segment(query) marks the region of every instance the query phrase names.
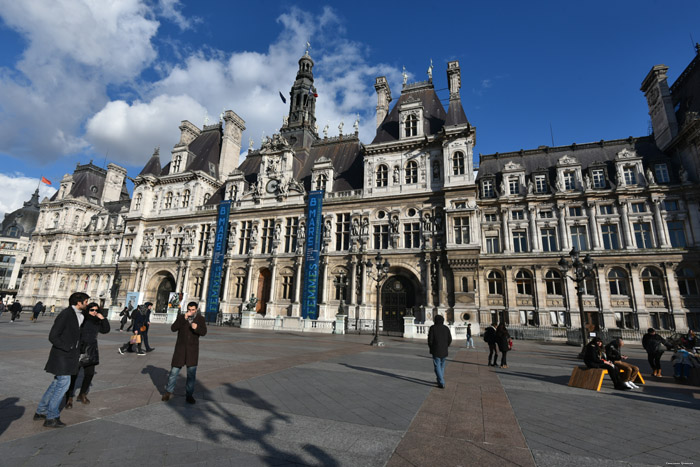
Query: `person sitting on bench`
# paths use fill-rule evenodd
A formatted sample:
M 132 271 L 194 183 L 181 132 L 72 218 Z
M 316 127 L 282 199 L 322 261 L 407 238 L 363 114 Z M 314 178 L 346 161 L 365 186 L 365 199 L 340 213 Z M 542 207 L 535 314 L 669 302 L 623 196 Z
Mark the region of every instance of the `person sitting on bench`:
M 629 387 L 621 383 L 619 374 L 613 363 L 607 359 L 603 347 L 603 343 L 601 339 L 595 336 L 585 347 L 584 356 L 584 362 L 588 368 L 599 368 L 608 370 L 609 375 L 614 384 L 615 389 L 622 390 L 629 390 Z
M 624 341 L 620 338 L 615 338 L 605 348 L 605 353 L 608 358 L 615 366 L 618 370 L 622 370 L 623 374 L 620 382 L 631 389 L 637 389 L 639 388 L 634 382 L 639 373 L 639 368 L 624 361 L 629 357 L 621 354 L 621 348 L 624 344 Z

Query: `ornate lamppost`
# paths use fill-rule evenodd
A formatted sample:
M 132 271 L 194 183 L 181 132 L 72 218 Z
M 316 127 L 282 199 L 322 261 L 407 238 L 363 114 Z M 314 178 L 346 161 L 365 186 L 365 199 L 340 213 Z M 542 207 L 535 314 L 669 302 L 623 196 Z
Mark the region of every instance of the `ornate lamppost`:
M 369 258 L 365 263 L 367 276 L 371 279 L 376 282 L 376 288 L 377 290 L 376 303 L 375 334 L 371 344 L 373 346 L 383 346 L 384 344 L 379 339 L 379 322 L 380 312 L 381 290 L 382 283 L 388 275 L 390 265 L 387 259 L 382 258 L 381 253 L 378 253 L 375 259 L 376 261 L 375 267 L 376 271 L 373 275 L 372 270 L 373 263 Z
M 345 295 L 344 291 L 347 284 L 347 280 L 346 275 L 342 273 L 334 279 L 333 284 L 337 290 L 337 294 L 340 298 L 340 301 L 338 309 L 338 314 L 344 314 L 345 308 L 344 299 Z
M 593 273 L 594 263 L 589 253 L 581 261 L 580 257 L 580 253 L 576 247 L 573 247 L 569 254 L 571 261 L 567 261 L 563 255 L 557 264 L 564 276 L 568 277 L 576 283 L 577 296 L 580 315 L 581 333 L 582 343 L 585 347 L 587 340 L 587 336 L 585 326 L 585 320 L 583 300 L 584 288 L 584 282 L 587 278 L 591 277 Z M 569 269 L 572 269 L 573 276 L 568 274 Z

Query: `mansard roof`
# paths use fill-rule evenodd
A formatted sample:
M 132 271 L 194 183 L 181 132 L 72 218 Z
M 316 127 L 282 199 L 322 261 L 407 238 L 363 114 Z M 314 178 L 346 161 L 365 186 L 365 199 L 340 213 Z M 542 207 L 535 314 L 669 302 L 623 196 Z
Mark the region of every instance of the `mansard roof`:
M 399 113 L 400 107 L 404 104 L 419 101 L 424 109 L 423 116 L 423 126 L 425 135 L 432 135 L 436 134 L 444 127 L 447 115 L 437 95 L 431 82 L 421 82 L 404 85 L 401 96 L 384 120 L 377 129 L 377 133 L 371 144 L 383 143 L 387 142 L 398 141 L 400 137 L 399 132 L 400 128 Z
M 642 159 L 646 168 L 651 163 L 661 161 L 669 163 L 669 173 L 673 182 L 676 178 L 680 167 L 658 148 L 652 136 L 614 140 L 566 146 L 552 147 L 543 146 L 537 149 L 487 155 L 481 155 L 477 181 L 486 177 L 499 177 L 508 163 L 513 162 L 523 167 L 526 177 L 535 172 L 547 171 L 552 181 L 556 178 L 556 170 L 557 164 L 562 157 L 567 156 L 576 159 L 580 164 L 583 171 L 594 165 L 605 165 L 609 177 L 615 174 L 615 160 L 619 152 L 626 149 L 635 151 Z
M 40 211 L 39 200 L 39 193 L 37 189 L 32 196 L 29 201 L 24 202 L 22 207 L 10 213 L 6 213 L 4 219 L 0 225 L 0 236 L 8 236 L 10 227 L 17 227 L 18 231 L 16 237 L 27 236 L 31 234 L 36 227 Z
M 698 113 L 700 113 L 700 45 L 696 45 L 697 53 L 695 57 L 681 74 L 670 88 L 671 92 L 673 105 L 676 110 L 676 118 L 680 129 L 688 121 L 698 118 Z
M 461 101 L 461 98 L 458 97 L 450 99 L 449 104 L 447 115 L 444 126 L 469 125 L 469 122 L 464 111 Z
M 96 166 L 91 161 L 87 164 L 82 165 L 78 164 L 73 174 L 73 183 L 69 195 L 73 198 L 85 197 L 89 200 L 101 200 L 107 172 L 108 171 L 100 167 Z M 129 200 L 130 198 L 126 184 L 126 178 L 121 189 L 120 200 Z M 58 193 L 57 191 L 51 198 L 51 202 L 57 199 Z
M 159 156 L 159 151 L 157 148 L 147 163 L 139 174 L 139 176 L 148 175 L 152 175 L 157 176 L 161 175 L 162 169 Z
M 198 170 L 208 174 L 215 178 L 218 178 L 219 164 L 223 134 L 222 124 L 220 123 L 212 125 L 205 125 L 200 135 L 195 138 L 188 146 L 189 152 L 195 156 L 184 170 L 188 171 L 194 171 Z

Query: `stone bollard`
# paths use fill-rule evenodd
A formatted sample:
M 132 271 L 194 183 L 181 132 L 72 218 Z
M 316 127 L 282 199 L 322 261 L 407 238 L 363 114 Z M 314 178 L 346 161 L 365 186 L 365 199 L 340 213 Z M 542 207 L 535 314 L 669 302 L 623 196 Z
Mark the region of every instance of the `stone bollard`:
M 404 331 L 403 338 L 415 338 L 416 334 L 415 317 L 413 316 L 404 316 Z
M 254 319 L 256 314 L 253 310 L 252 312 L 248 311 L 244 311 L 242 314 L 241 321 L 241 328 L 244 329 L 252 329 L 253 327 Z
M 345 334 L 345 320 L 347 316 L 342 314 L 336 314 L 335 328 L 333 332 L 335 334 Z

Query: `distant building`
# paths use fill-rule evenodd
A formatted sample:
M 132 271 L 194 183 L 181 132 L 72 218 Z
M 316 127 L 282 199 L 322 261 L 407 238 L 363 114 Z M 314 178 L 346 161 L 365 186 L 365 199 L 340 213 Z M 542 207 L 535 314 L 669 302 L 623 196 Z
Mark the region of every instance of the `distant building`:
M 251 142 L 245 161 L 239 162 L 245 121 L 230 109 L 218 123 L 200 128 L 186 120 L 164 167 L 157 149 L 135 180 L 132 200 L 125 192 L 123 170 L 111 164 L 109 171 L 81 165 L 52 200 L 43 203 L 22 295 L 30 299 L 65 299 L 73 290 L 85 290 L 121 307 L 127 292 L 138 291 L 164 312 L 170 292 L 182 292 L 190 299 L 204 301 L 209 283 L 217 207 L 221 200 L 232 200 L 221 302 L 223 313 L 236 313 L 253 293 L 258 299 L 256 311 L 267 316 L 300 316 L 307 192 L 324 189 L 322 247 L 318 301 L 321 319 L 333 319 L 342 299 L 348 311 L 350 328 L 373 320 L 378 299 L 384 330 L 402 331 L 404 314 L 411 312 L 422 322 L 440 314 L 457 323 L 485 324 L 499 320 L 534 331 L 579 328 L 579 313 L 574 286 L 556 265 L 574 247 L 591 255 L 596 265 L 593 276 L 583 285 L 585 317 L 590 329 L 684 329 L 700 326 L 700 295 L 698 291 L 700 232 L 699 204 L 700 74 L 697 55 L 671 88 L 666 81 L 666 67 L 656 65 L 642 83 L 655 130 L 653 136 L 482 155 L 478 175 L 472 164 L 477 129 L 467 119 L 460 97 L 461 73 L 458 61 L 447 63 L 448 104 L 446 110 L 435 92 L 431 71 L 426 82 L 404 83 L 394 107 L 387 79 L 377 77 L 377 134 L 368 146 L 359 142 L 356 123 L 348 135 L 342 122 L 335 137 L 316 126 L 313 62 L 308 53 L 299 59 L 299 69 L 289 94 L 289 111 L 279 132 L 254 149 Z M 87 182 L 74 194 L 67 184 L 84 173 L 115 179 L 109 196 L 97 192 L 91 201 Z M 380 252 L 390 262 L 388 277 L 378 292 L 365 264 Z

